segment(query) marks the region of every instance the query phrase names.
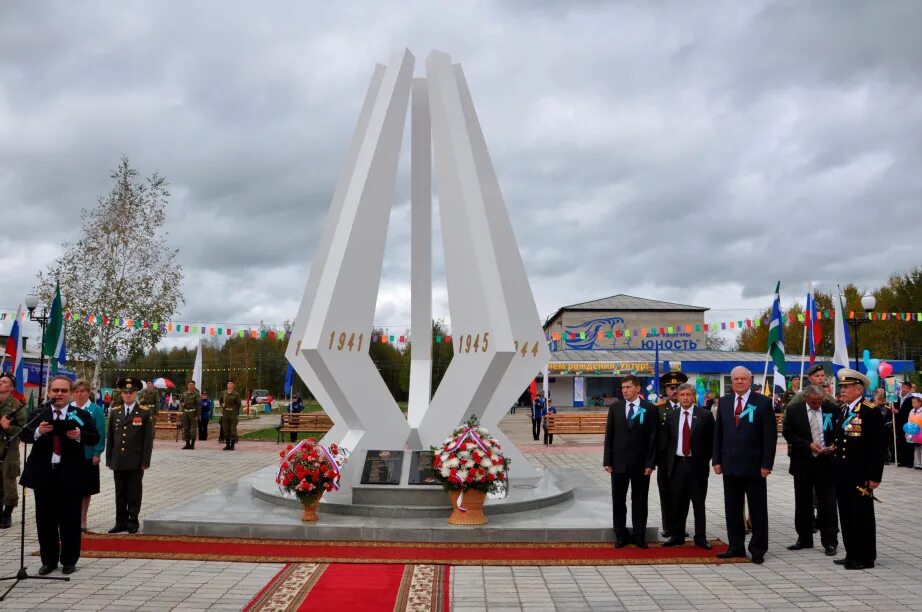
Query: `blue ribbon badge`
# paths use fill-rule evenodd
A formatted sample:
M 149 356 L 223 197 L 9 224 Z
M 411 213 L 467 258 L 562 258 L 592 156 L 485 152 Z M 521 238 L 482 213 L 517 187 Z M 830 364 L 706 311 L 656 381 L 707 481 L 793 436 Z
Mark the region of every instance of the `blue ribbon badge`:
M 67 415 L 68 419 L 76 421 L 81 427 L 84 426 L 84 422 L 73 412 L 69 411 Z
M 749 423 L 753 423 L 756 407 L 751 404 L 747 404 L 746 409 L 741 413 L 740 418 L 741 420 L 748 416 Z
M 850 412 L 848 416 L 843 423 L 841 427 L 846 430 L 850 422 L 854 419 L 857 414 L 856 412 Z
M 641 425 L 644 423 L 644 417 L 646 410 L 644 407 L 639 407 L 634 413 L 631 418 L 633 420 L 639 417 L 639 421 Z
M 824 418 L 823 431 L 832 431 L 832 413 L 825 413 Z

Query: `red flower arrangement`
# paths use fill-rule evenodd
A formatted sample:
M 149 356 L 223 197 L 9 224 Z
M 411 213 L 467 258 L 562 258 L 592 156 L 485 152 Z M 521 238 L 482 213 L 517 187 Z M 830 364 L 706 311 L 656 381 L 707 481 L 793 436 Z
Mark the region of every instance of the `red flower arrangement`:
M 317 501 L 324 492 L 337 489 L 340 478 L 341 467 L 347 459 L 348 453 L 336 444 L 331 444 L 328 448 L 318 444 L 315 438 L 308 438 L 295 446 L 289 445 L 280 454 L 280 468 L 276 481 L 280 489 L 288 493 L 295 494 L 304 505 Z

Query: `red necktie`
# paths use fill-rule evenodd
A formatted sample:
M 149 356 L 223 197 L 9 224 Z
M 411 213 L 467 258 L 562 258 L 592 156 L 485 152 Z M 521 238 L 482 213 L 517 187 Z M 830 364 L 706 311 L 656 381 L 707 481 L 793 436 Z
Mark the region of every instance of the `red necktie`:
M 684 413 L 685 420 L 683 426 L 683 435 L 682 452 L 685 457 L 689 457 L 691 453 L 690 444 L 690 432 L 689 411 L 685 410 Z
M 741 418 L 742 410 L 742 397 L 737 395 L 737 402 L 734 414 L 734 418 L 735 426 L 738 427 Z
M 59 456 L 61 456 L 61 443 L 60 436 L 53 436 L 53 452 Z M 55 413 L 54 420 L 60 420 L 62 415 L 60 409 L 55 409 L 54 412 Z

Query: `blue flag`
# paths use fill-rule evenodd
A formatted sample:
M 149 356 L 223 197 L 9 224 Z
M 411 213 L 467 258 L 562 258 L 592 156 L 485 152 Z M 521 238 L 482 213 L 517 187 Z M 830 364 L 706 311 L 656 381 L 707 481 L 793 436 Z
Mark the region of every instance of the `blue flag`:
M 290 396 L 292 387 L 294 372 L 293 367 L 289 363 L 286 374 L 284 384 L 284 394 Z

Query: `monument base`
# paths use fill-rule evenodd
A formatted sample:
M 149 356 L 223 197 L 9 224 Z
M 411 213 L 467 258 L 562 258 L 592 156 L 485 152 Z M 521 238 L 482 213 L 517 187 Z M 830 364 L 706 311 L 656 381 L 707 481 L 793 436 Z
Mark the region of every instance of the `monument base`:
M 343 515 L 392 518 L 427 518 L 446 517 L 452 512 L 448 495 L 441 486 L 425 485 L 354 485 L 348 490 L 324 494 L 318 512 Z M 573 485 L 553 472 L 538 478 L 513 480 L 508 495 L 501 499 L 488 499 L 484 509 L 487 516 L 525 512 L 558 504 L 573 497 Z M 274 482 L 274 472 L 271 479 L 255 481 L 252 486 L 253 496 L 261 501 L 298 509 L 300 504 L 296 497 L 282 494 Z
M 318 522 L 304 524 L 300 520 L 300 508 L 295 499 L 271 493 L 278 468 L 268 467 L 212 490 L 175 507 L 151 514 L 143 519 L 143 532 L 147 534 L 330 541 L 435 542 L 614 542 L 610 491 L 594 482 L 579 469 L 546 470 L 546 484 L 536 485 L 532 495 L 514 486 L 506 500 L 488 500 L 485 509 L 489 523 L 477 526 L 448 525 L 450 510 L 446 496 L 437 509 L 426 505 L 432 495 L 445 493 L 437 486 L 416 499 L 416 511 L 432 514 L 425 516 L 408 516 L 405 509 L 415 507 L 408 503 L 403 505 L 404 512 L 394 516 L 379 516 L 336 513 L 336 506 L 345 504 L 334 495 L 320 506 Z M 652 542 L 658 539 L 658 529 L 648 526 L 647 539 Z M 367 493 L 374 496 L 378 491 L 372 490 Z

